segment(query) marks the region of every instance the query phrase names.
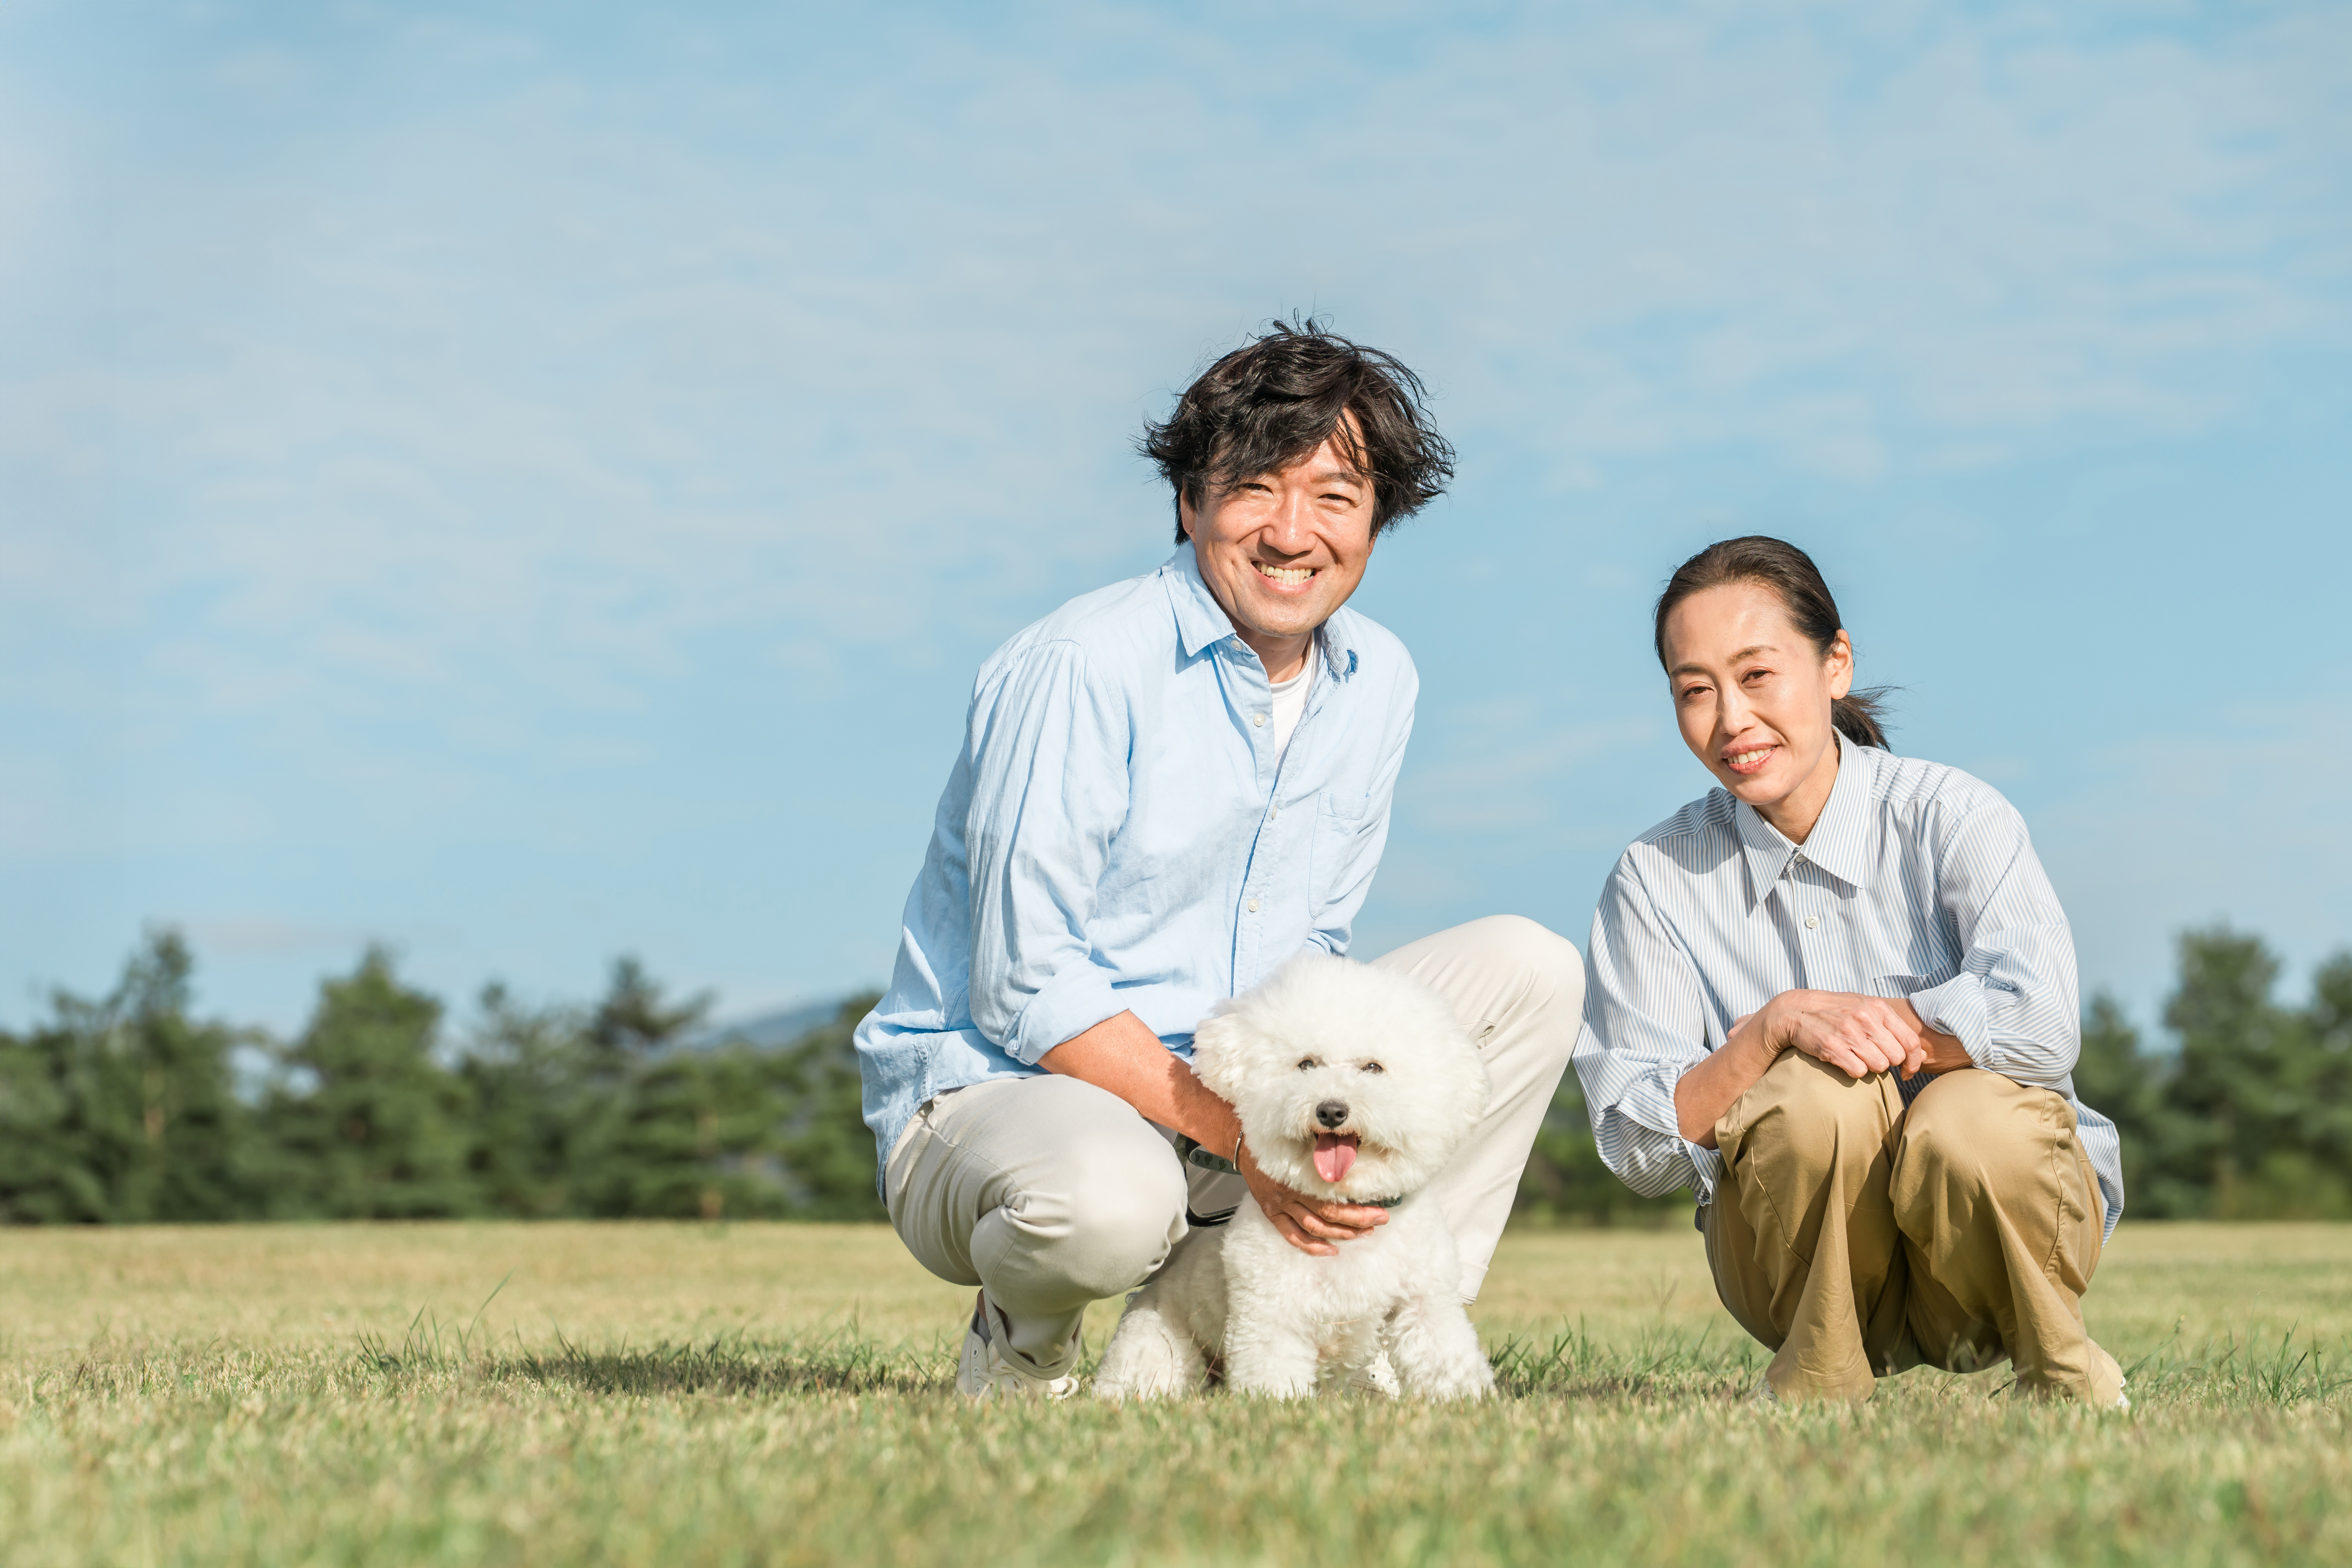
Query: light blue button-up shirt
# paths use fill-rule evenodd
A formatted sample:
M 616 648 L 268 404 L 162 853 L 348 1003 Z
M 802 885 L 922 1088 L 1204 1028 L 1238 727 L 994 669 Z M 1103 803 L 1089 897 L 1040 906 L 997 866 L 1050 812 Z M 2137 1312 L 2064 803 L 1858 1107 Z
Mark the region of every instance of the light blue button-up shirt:
M 1734 1021 L 1790 988 L 1907 998 L 1929 1027 L 1957 1037 L 1976 1066 L 2063 1094 L 2074 1105 L 2081 1145 L 2101 1188 L 2108 1235 L 2124 1209 L 2119 1139 L 2112 1121 L 2075 1099 L 2071 1078 L 2080 1045 L 2077 975 L 2070 929 L 2018 812 L 1991 786 L 1950 767 L 1858 746 L 1842 735 L 1839 774 L 1820 819 L 1801 847 L 1719 787 L 1642 836 L 1625 851 L 1602 892 L 1588 947 L 1587 1015 L 1575 1058 L 1602 1162 L 1632 1188 L 1651 1196 L 1690 1184 L 1706 1204 L 1722 1172 L 1718 1152 L 1682 1139 L 1673 1095 L 1679 1077 L 1724 1043 Z M 1922 1074 L 1906 1085 L 1906 1100 L 1931 1081 Z
M 962 745 L 940 803 L 927 858 L 907 901 L 891 987 L 856 1030 L 865 1114 L 884 1163 L 915 1110 L 936 1094 L 994 1078 L 1034 1074 L 1045 1053 L 1103 1020 L 1129 1010 L 1179 1055 L 1214 1003 L 1249 989 L 1306 946 L 1343 954 L 1385 842 L 1393 790 L 1412 725 L 1418 678 L 1401 641 L 1371 620 L 1343 606 L 1318 633 L 1316 679 L 1286 752 L 1277 752 L 1267 673 L 1208 590 L 1188 543 L 1158 571 L 1077 598 L 1014 637 L 987 660 L 976 679 Z

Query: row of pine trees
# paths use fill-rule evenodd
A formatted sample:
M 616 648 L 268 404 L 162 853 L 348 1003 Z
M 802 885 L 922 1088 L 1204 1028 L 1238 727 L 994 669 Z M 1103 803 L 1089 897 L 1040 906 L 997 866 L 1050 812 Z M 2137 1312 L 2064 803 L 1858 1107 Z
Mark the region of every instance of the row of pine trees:
M 192 958 L 179 936 L 153 934 L 105 999 L 55 995 L 47 1018 L 20 1036 L 0 1032 L 0 1223 L 118 1223 L 289 1219 L 598 1216 L 877 1218 L 871 1139 L 861 1123 L 849 1030 L 872 998 L 852 999 L 835 1021 L 778 1050 L 736 1042 L 698 1046 L 709 999 L 670 1003 L 635 961 L 616 962 L 606 994 L 593 1005 L 528 1008 L 493 984 L 469 1025 L 451 1030 L 441 1002 L 403 982 L 389 953 L 371 950 L 349 975 L 326 981 L 307 1026 L 290 1042 L 192 1016 Z
M 761 1048 L 707 1028 L 708 996 L 673 1002 L 634 960 L 615 963 L 604 996 L 593 1005 L 528 1007 L 492 984 L 467 1022 L 453 1027 L 441 1002 L 401 981 L 390 954 L 371 950 L 349 975 L 326 981 L 307 1027 L 290 1043 L 192 1015 L 192 961 L 184 942 L 167 931 L 150 937 L 106 998 L 53 997 L 48 1016 L 20 1035 L 0 1031 L 0 1224 L 189 1222 L 268 1218 L 616 1217 L 878 1219 L 873 1142 L 862 1123 L 850 1029 L 874 998 L 852 997 L 831 1022 L 779 1048 Z M 2129 1213 L 2138 1218 L 2352 1218 L 2352 952 L 2322 964 L 2302 1005 L 2278 999 L 2279 961 L 2258 938 L 2219 928 L 2184 934 L 2162 1042 L 2146 1042 L 2110 999 L 2095 997 L 2086 1014 L 2077 1090 L 2122 1127 Z M 1660 1224 L 1687 1201 L 1636 1199 L 1601 1167 L 1571 1072 L 1528 1164 L 1518 1208 L 1528 1223 Z
M 2352 1218 L 2352 952 L 2340 952 L 2317 968 L 2306 1001 L 2293 1005 L 2278 998 L 2281 962 L 2258 937 L 2215 926 L 2179 937 L 2176 984 L 2162 1013 L 2167 1038 L 2145 1039 L 2110 996 L 2095 996 L 2086 1010 L 2075 1085 L 2082 1100 L 2116 1121 L 2122 1134 L 2127 1215 L 2133 1218 Z M 1687 1198 L 1645 1201 L 1626 1191 L 1601 1164 L 1571 1072 L 1549 1119 L 1519 1192 L 1518 1215 L 1574 1223 L 1650 1223 L 1687 1210 Z

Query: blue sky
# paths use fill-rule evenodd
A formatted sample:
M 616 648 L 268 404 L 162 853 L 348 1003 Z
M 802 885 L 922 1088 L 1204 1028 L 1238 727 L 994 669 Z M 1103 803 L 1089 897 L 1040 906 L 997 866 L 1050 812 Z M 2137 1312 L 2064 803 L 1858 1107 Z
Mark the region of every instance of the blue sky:
M 1811 549 L 1837 587 L 1868 679 L 1903 686 L 1896 745 L 1990 778 L 2022 808 L 2074 922 L 2084 977 L 2150 1016 L 2180 927 L 2227 917 L 2303 963 L 2352 941 L 2352 664 L 2341 605 L 2352 544 L 2352 10 L 2340 5 L 1448 7 L 1045 5 L 922 7 L 17 4 L 0 8 L 0 1024 L 33 1016 L 50 985 L 100 990 L 150 921 L 188 931 L 207 1009 L 288 1030 L 369 939 L 454 1002 L 499 975 L 530 996 L 584 995 L 621 951 L 743 1013 L 880 981 L 978 660 L 1062 599 L 1165 558 L 1168 505 L 1130 442 L 1198 367 L 1268 316 L 1307 309 L 1420 368 L 1463 460 L 1454 493 L 1381 546 L 1358 602 L 1414 649 L 1424 692 L 1387 860 L 1359 930 L 1366 953 L 1476 913 L 1518 910 L 1582 940 L 1601 879 L 1627 839 L 1706 785 L 1676 738 L 1645 639 L 1648 602 L 1677 560 L 1716 536 L 1773 531 Z

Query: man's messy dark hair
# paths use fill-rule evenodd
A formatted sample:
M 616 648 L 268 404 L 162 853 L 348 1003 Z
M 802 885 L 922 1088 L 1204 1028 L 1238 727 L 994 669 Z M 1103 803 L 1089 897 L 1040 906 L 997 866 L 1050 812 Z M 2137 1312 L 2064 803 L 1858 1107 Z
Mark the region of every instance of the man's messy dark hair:
M 1178 542 L 1183 542 L 1182 504 L 1201 505 L 1205 492 L 1279 469 L 1307 456 L 1333 436 L 1350 461 L 1373 484 L 1373 536 L 1439 496 L 1453 478 L 1454 453 L 1429 418 L 1423 381 L 1393 356 L 1339 337 L 1312 317 L 1270 322 L 1265 331 L 1218 360 L 1191 385 L 1167 420 L 1148 423 L 1138 449 L 1155 462 L 1176 493 Z

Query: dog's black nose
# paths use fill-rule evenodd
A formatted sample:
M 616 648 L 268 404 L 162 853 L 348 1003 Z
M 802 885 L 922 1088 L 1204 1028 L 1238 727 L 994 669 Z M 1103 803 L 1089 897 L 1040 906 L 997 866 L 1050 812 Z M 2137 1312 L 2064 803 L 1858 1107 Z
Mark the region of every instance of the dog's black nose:
M 1317 1119 L 1325 1128 L 1337 1129 L 1348 1119 L 1349 1107 L 1344 1102 L 1335 1100 L 1327 1100 L 1317 1107 Z

